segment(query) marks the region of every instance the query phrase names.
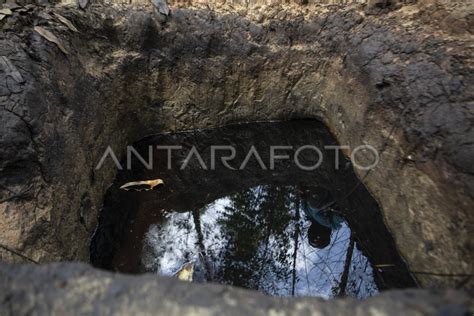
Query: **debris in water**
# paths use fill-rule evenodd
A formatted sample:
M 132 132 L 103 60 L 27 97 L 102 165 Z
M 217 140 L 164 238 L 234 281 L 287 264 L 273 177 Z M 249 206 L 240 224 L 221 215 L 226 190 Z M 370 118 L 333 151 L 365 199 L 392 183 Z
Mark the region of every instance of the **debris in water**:
M 131 190 L 136 191 L 146 191 L 153 190 L 156 186 L 164 184 L 163 180 L 159 179 L 156 179 L 152 180 L 136 181 L 128 182 L 120 187 L 120 189 L 127 190 L 127 191 Z
M 188 262 L 183 265 L 173 276 L 183 281 L 192 282 L 193 280 L 194 267 L 194 263 L 192 262 Z

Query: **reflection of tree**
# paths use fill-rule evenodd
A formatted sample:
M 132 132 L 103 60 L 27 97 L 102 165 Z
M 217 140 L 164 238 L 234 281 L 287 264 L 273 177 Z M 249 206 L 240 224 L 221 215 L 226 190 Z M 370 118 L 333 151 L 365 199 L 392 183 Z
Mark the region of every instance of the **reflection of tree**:
M 268 293 L 278 283 L 287 279 L 291 275 L 288 253 L 291 247 L 291 232 L 286 231 L 292 217 L 290 211 L 295 190 L 291 187 L 261 186 L 256 188 L 237 193 L 230 197 L 231 203 L 226 209 L 219 221 L 223 235 L 227 237 L 227 245 L 223 249 L 221 255 L 223 261 L 216 275 L 220 282 L 248 288 L 257 289 Z
M 337 296 L 342 297 L 346 295 L 346 291 L 349 274 L 349 272 L 351 264 L 352 256 L 355 243 L 353 234 L 351 234 L 350 239 L 349 246 L 348 246 L 344 268 L 339 285 L 339 292 Z
M 201 210 L 196 209 L 192 213 L 193 217 L 194 227 L 196 231 L 197 238 L 197 242 L 196 242 L 199 249 L 199 255 L 203 263 L 205 271 L 204 279 L 209 280 L 212 278 L 212 273 L 209 260 L 209 257 L 206 250 L 204 243 L 204 237 L 202 231 L 201 223 L 200 218 L 201 214 Z
M 358 248 L 349 228 L 345 223 L 339 230 L 333 230 L 330 245 L 323 249 L 312 248 L 308 241 L 308 229 L 311 223 L 299 208 L 299 198 L 295 187 L 264 185 L 233 194 L 205 207 L 189 213 L 168 213 L 159 225 L 153 225 L 147 235 L 148 242 L 144 248 L 145 254 L 142 258 L 147 269 L 170 275 L 185 262 L 191 260 L 196 262 L 195 281 L 212 281 L 254 289 L 273 295 L 320 295 L 327 297 L 342 295 L 360 297 L 366 297 L 375 294 L 377 290 L 372 276 L 373 272 L 366 258 Z
M 296 263 L 298 248 L 298 239 L 300 232 L 300 222 L 299 224 L 300 218 L 300 193 L 298 192 L 296 193 L 295 202 L 295 222 L 296 220 L 294 235 L 294 242 L 293 261 L 292 276 L 292 280 L 291 295 L 293 296 L 295 295 L 296 281 Z
M 147 271 L 156 271 L 160 273 L 169 274 L 174 271 L 183 263 L 192 259 L 192 250 L 186 247 L 181 247 L 181 245 L 186 244 L 188 240 L 193 233 L 192 219 L 191 214 L 181 213 L 172 213 L 164 216 L 161 222 L 150 226 L 143 248 L 142 264 Z M 170 267 L 163 264 L 162 259 L 167 256 L 172 257 L 176 262 L 180 262 L 179 265 Z

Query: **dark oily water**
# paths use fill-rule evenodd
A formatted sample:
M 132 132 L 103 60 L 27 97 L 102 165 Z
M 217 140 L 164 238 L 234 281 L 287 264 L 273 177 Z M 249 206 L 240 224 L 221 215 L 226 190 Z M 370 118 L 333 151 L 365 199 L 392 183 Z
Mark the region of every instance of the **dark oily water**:
M 254 289 L 273 295 L 302 295 L 332 297 L 340 294 L 366 298 L 380 290 L 416 286 L 385 225 L 377 203 L 354 173 L 352 163 L 341 154 L 337 160 L 334 150 L 324 150 L 325 146 L 337 145 L 325 126 L 319 121 L 305 120 L 289 122 L 244 124 L 191 132 L 150 136 L 133 144 L 134 149 L 148 160 L 151 147 L 152 168 L 146 167 L 136 159 L 131 161 L 131 169 L 123 168 L 106 194 L 97 229 L 91 241 L 91 263 L 97 267 L 128 273 L 139 273 L 151 271 L 170 276 L 186 263 L 194 265 L 193 281 L 197 282 L 212 281 Z M 295 152 L 303 146 L 314 146 L 322 150 L 323 160 L 315 170 L 302 170 L 294 161 Z M 134 192 L 121 190 L 120 186 L 131 181 L 162 179 L 165 185 L 151 191 Z M 312 150 L 300 151 L 299 161 L 306 166 L 315 165 L 319 158 Z M 226 167 L 221 158 L 230 155 L 224 150 L 213 154 L 211 148 L 216 145 L 233 147 L 235 154 Z M 271 146 L 286 146 L 285 150 L 278 151 L 278 155 L 288 155 L 291 159 L 278 159 L 272 167 L 270 156 Z M 313 214 L 320 206 L 329 201 L 334 202 L 328 215 Z M 166 150 L 158 150 L 155 146 L 182 146 L 168 156 Z M 252 147 L 259 154 L 260 162 L 253 155 L 241 169 Z M 331 229 L 318 226 L 314 222 L 323 222 L 331 217 Z M 201 156 L 187 159 L 192 148 Z
M 302 209 L 297 186 L 262 185 L 239 192 L 217 200 L 200 209 L 185 213 L 165 212 L 162 222 L 151 225 L 147 235 L 142 261 L 146 269 L 164 275 L 173 275 L 186 263 L 190 262 L 194 265 L 193 281 L 198 282 L 212 281 L 261 291 L 267 294 L 282 296 L 319 296 L 327 298 L 343 294 L 360 298 L 365 298 L 378 292 L 370 262 L 358 248 L 347 222 L 341 222 L 340 226 L 328 232 L 328 245 L 314 245 L 315 229 L 311 220 Z

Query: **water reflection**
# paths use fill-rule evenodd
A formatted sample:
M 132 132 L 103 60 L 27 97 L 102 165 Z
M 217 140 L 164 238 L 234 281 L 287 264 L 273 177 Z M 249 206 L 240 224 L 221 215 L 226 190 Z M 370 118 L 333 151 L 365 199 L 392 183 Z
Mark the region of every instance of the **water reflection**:
M 318 212 L 329 200 L 322 191 L 294 186 L 261 185 L 217 200 L 203 208 L 181 213 L 169 211 L 165 213 L 160 223 L 151 225 L 147 234 L 142 258 L 142 262 L 146 269 L 165 275 L 173 275 L 185 262 L 193 262 L 195 266 L 193 279 L 196 283 L 209 281 L 233 285 L 256 290 L 272 295 L 285 296 L 318 296 L 329 298 L 341 295 L 345 295 L 363 298 L 376 294 L 378 290 L 373 277 L 373 271 L 367 259 L 358 248 L 350 229 L 335 205 L 331 206 L 330 211 Z M 327 234 L 327 242 L 322 240 Z

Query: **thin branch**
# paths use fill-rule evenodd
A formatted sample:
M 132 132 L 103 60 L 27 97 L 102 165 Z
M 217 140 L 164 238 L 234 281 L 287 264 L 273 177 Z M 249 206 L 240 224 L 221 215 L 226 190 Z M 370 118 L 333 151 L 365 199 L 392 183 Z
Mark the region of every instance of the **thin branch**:
M 462 273 L 458 274 L 440 273 L 431 272 L 423 271 L 410 271 L 410 273 L 417 274 L 429 275 L 433 276 L 444 277 L 473 277 L 474 275 L 474 274 Z
M 413 274 L 428 275 L 439 277 L 448 277 L 459 278 L 470 277 L 474 277 L 474 274 L 470 273 L 442 273 L 426 271 L 416 271 L 408 270 L 409 272 Z M 373 265 L 374 268 L 380 268 L 394 270 L 399 271 L 397 270 L 403 271 L 404 269 L 397 267 L 394 265 Z M 377 270 L 379 269 L 374 269 Z
M 30 258 L 23 254 L 9 247 L 2 244 L 0 244 L 0 248 L 1 248 L 13 254 L 31 262 L 37 264 L 39 264 L 39 262 L 35 260 Z
M 23 197 L 27 192 L 31 190 L 32 186 L 31 184 L 28 188 L 18 193 L 14 193 L 14 192 L 8 189 L 7 190 L 13 193 L 11 196 L 1 199 L 0 200 L 0 204 L 14 199 Z

